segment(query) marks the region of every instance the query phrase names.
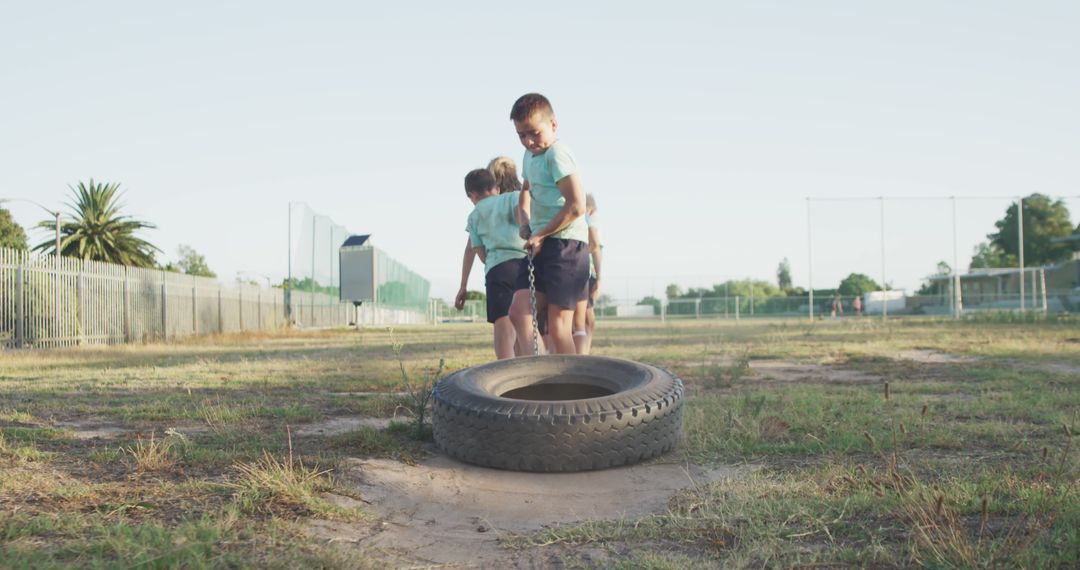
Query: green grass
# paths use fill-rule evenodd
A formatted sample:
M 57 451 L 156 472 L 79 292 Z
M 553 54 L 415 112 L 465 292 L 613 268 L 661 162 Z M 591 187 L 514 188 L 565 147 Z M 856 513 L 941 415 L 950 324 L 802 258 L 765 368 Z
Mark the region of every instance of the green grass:
M 890 567 L 1074 567 L 1079 546 L 1080 502 L 1075 482 L 1080 476 L 1080 446 L 1067 435 L 1080 427 L 1080 346 L 1075 320 L 982 319 L 960 322 L 908 319 L 884 323 L 870 318 L 810 323 L 794 321 L 599 322 L 594 353 L 654 363 L 680 374 L 686 384 L 684 439 L 672 458 L 704 464 L 749 463 L 757 468 L 753 475 L 689 489 L 673 498 L 667 511 L 633 520 L 589 521 L 501 539 L 509 551 L 553 547 L 568 567 L 630 568 L 763 567 L 839 564 Z M 349 458 L 386 458 L 412 464 L 428 456 L 428 430 L 416 438 L 401 368 L 413 379 L 430 378 L 445 358 L 445 373 L 491 360 L 490 326 L 465 325 L 377 330 L 222 336 L 166 344 L 4 354 L 0 368 L 0 567 L 322 567 L 403 565 L 402 560 L 376 550 L 359 557 L 302 532 L 312 519 L 360 526 L 371 524 L 373 513 L 328 502 L 327 494 L 354 496 L 337 477 Z M 296 437 L 299 426 L 355 416 L 396 419 L 387 429 L 365 428 Z M 780 381 L 755 364 L 777 358 L 815 371 L 807 380 Z M 922 363 L 895 359 L 906 350 L 930 350 L 970 358 L 964 362 Z M 79 431 L 103 426 L 118 428 L 119 437 L 87 439 Z

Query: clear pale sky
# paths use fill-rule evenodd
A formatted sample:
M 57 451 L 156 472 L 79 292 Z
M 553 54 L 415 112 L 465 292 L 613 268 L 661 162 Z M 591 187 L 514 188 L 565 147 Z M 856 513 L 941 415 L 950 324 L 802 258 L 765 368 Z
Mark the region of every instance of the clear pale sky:
M 516 96 L 537 90 L 553 100 L 563 140 L 576 150 L 584 184 L 597 198 L 603 224 L 608 292 L 616 297 L 661 294 L 666 283 L 703 287 L 727 278 L 774 279 L 778 262 L 788 256 L 797 285 L 807 285 L 806 196 L 1014 196 L 1034 192 L 1080 196 L 1080 5 L 1075 2 L 557 2 L 465 3 L 79 2 L 7 2 L 0 11 L 0 197 L 26 197 L 56 208 L 68 200 L 68 186 L 89 178 L 122 183 L 128 214 L 159 225 L 144 235 L 174 259 L 178 244 L 191 244 L 226 281 L 243 269 L 282 278 L 286 271 L 288 201 L 301 201 L 356 233 L 373 233 L 375 244 L 432 281 L 434 296 L 451 297 L 456 290 L 469 203 L 463 194 L 462 176 L 497 155 L 523 155 L 507 115 Z M 851 271 L 882 276 L 878 203 L 865 202 L 814 203 L 814 286 L 834 286 Z M 953 261 L 951 205 L 945 201 L 886 202 L 886 276 L 896 286 L 914 289 L 940 260 Z M 962 267 L 1008 205 L 1006 200 L 959 201 L 957 234 Z M 45 217 L 32 205 L 8 204 L 24 228 Z M 1069 199 L 1074 224 L 1080 220 L 1080 200 Z M 482 272 L 476 268 L 470 287 L 483 289 Z M 49 236 L 34 230 L 34 243 Z

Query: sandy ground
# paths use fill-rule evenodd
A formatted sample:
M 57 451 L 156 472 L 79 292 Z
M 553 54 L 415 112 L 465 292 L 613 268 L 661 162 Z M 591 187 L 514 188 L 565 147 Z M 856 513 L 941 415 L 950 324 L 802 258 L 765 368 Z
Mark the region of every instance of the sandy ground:
M 882 382 L 882 378 L 856 370 L 825 365 L 808 363 L 801 363 L 784 360 L 751 360 L 748 365 L 761 379 L 784 383 L 868 384 Z
M 351 459 L 339 477 L 363 497 L 368 509 L 376 511 L 384 520 L 380 527 L 373 530 L 347 525 L 322 525 L 312 532 L 317 537 L 392 553 L 422 563 L 487 568 L 542 567 L 547 563 L 530 555 L 523 559 L 519 554 L 499 548 L 499 538 L 507 533 L 526 533 L 548 527 L 594 519 L 635 518 L 648 513 L 664 511 L 670 498 L 682 489 L 728 478 L 744 477 L 753 471 L 753 466 L 705 468 L 693 465 L 656 462 L 621 468 L 570 474 L 545 474 L 512 472 L 470 466 L 439 455 L 412 467 L 393 460 Z

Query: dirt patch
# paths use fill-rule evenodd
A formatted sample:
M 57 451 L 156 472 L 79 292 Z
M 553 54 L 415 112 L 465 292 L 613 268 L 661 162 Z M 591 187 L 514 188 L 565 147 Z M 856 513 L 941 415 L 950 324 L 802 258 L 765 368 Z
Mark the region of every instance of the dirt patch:
M 629 518 L 663 510 L 675 492 L 696 485 L 728 478 L 745 477 L 754 470 L 753 466 L 707 468 L 684 464 L 656 463 L 581 473 L 549 474 L 511 472 L 465 465 L 440 455 L 415 466 L 389 460 L 348 459 L 341 477 L 358 491 L 384 519 L 381 532 L 362 542 L 366 546 L 402 552 L 430 564 L 457 564 L 469 567 L 510 567 L 516 564 L 515 554 L 499 549 L 499 537 L 506 533 L 525 533 L 552 526 L 588 520 Z M 357 541 L 346 536 L 336 536 L 334 540 Z
M 1046 362 L 1026 365 L 1025 367 L 1028 367 L 1048 372 L 1059 374 L 1065 374 L 1080 375 L 1080 365 L 1058 362 Z
M 129 427 L 125 427 L 117 425 L 106 425 L 83 422 L 56 422 L 55 427 L 69 431 L 73 438 L 80 440 L 103 439 L 115 439 L 133 430 Z
M 377 397 L 381 396 L 390 397 L 405 397 L 411 394 L 408 392 L 386 392 L 364 391 L 359 391 L 355 392 L 324 392 L 324 395 L 336 397 Z
M 384 429 L 388 427 L 393 418 L 373 418 L 353 416 L 332 417 L 323 421 L 309 424 L 299 425 L 292 427 L 293 435 L 299 437 L 332 436 L 356 430 L 362 427 L 372 427 L 378 429 Z
M 852 369 L 808 363 L 799 363 L 783 360 L 751 360 L 748 365 L 762 381 L 770 381 L 780 383 L 852 384 L 866 384 L 879 383 L 883 381 L 881 377 Z
M 969 356 L 957 355 L 930 349 L 922 349 L 918 348 L 914 349 L 898 351 L 891 358 L 928 364 L 967 364 L 978 362 L 978 358 Z

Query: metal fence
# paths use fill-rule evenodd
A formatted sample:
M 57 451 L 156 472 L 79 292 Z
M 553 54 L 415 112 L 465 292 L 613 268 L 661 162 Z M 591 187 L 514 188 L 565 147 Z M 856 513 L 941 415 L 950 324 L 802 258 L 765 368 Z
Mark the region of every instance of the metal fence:
M 648 319 L 693 319 L 808 318 L 810 296 L 778 296 L 752 299 L 740 296 L 683 298 L 664 300 L 652 298 L 643 300 L 602 297 L 594 309 L 598 319 L 633 318 Z M 951 294 L 933 295 L 908 295 L 888 302 L 886 313 L 888 317 L 911 316 L 953 316 L 953 299 Z M 882 303 L 862 297 L 857 310 L 854 296 L 841 296 L 833 314 L 834 295 L 818 295 L 813 298 L 815 318 L 866 316 L 883 316 Z M 1030 296 L 1024 306 L 1025 311 L 1056 314 L 1080 312 L 1080 289 L 1047 291 L 1046 295 Z M 432 321 L 436 323 L 486 322 L 486 302 L 482 300 L 469 300 L 460 312 L 444 301 L 436 299 L 432 303 Z M 963 297 L 962 314 L 998 311 L 1020 311 L 1020 294 L 969 294 Z
M 224 284 L 212 279 L 150 269 L 144 269 L 64 257 L 30 255 L 24 251 L 0 248 L 0 348 L 45 348 L 155 341 L 203 334 L 277 330 L 287 325 L 284 290 L 245 283 Z M 292 323 L 302 327 L 346 326 L 355 322 L 359 313 L 353 305 L 339 302 L 337 297 L 323 293 L 293 292 Z
M 642 300 L 610 299 L 602 298 L 595 308 L 597 319 L 616 318 L 698 319 L 720 318 L 737 319 L 761 317 L 784 318 L 808 318 L 811 300 L 808 296 L 791 296 L 750 299 L 746 297 L 732 296 L 661 300 L 656 299 Z M 889 316 L 954 316 L 952 295 L 910 295 L 888 301 L 885 313 Z M 882 303 L 860 297 L 857 309 L 854 296 L 846 296 L 836 299 L 832 296 L 814 296 L 813 314 L 817 318 L 864 316 L 883 316 Z M 1023 306 L 1025 311 L 1058 314 L 1080 312 L 1080 289 L 1051 290 L 1033 299 L 1028 298 Z M 981 294 L 964 296 L 961 314 L 967 315 L 984 312 L 1021 310 L 1021 296 L 1017 294 Z M 834 311 L 834 298 L 837 302 Z

